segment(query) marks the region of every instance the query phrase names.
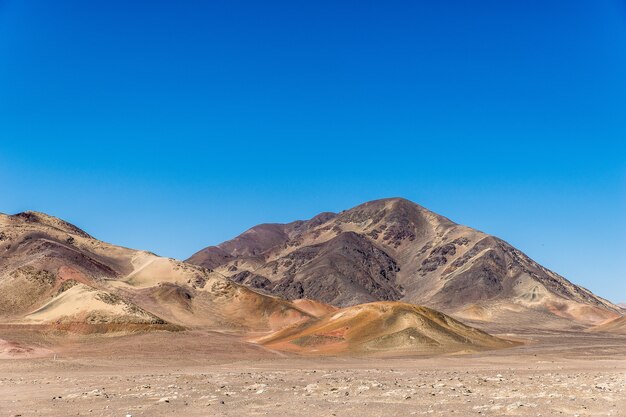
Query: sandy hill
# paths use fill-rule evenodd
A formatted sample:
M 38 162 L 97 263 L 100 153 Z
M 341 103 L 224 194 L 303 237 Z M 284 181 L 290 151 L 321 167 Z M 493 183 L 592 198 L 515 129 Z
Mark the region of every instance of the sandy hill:
M 464 319 L 505 326 L 511 325 L 561 327 L 592 325 L 619 316 L 618 307 L 540 265 L 501 239 L 453 222 L 414 203 L 399 198 L 371 201 L 338 214 L 323 213 L 307 221 L 298 221 L 286 224 L 266 224 L 254 227 L 228 242 L 203 249 L 189 258 L 187 262 L 214 270 L 239 283 L 291 299 L 310 298 L 340 306 L 349 306 L 365 302 L 398 300 L 429 306 Z
M 431 309 L 399 302 L 375 302 L 341 309 L 309 321 L 298 323 L 256 340 L 256 342 L 271 348 L 286 351 L 313 354 L 366 353 L 388 352 L 418 354 L 430 354 L 434 352 L 445 352 L 472 351 L 510 347 L 514 344 L 465 325 L 450 317 Z
M 43 213 L 27 212 L 14 215 L 0 215 L 0 322 L 6 323 L 70 325 L 77 324 L 109 325 L 113 328 L 167 325 L 214 327 L 222 329 L 264 330 L 277 328 L 312 316 L 294 304 L 274 296 L 260 294 L 206 269 L 171 259 L 159 257 L 151 253 L 116 246 L 97 240 L 71 224 Z

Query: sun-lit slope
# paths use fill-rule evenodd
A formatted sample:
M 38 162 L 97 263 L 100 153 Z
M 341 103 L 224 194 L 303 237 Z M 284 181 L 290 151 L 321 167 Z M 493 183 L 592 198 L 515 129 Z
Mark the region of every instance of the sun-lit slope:
M 431 309 L 399 302 L 375 302 L 342 309 L 312 320 L 291 326 L 274 333 L 255 340 L 258 343 L 274 349 L 307 354 L 374 353 L 387 352 L 396 353 L 425 354 L 493 349 L 511 347 L 514 343 L 497 338 L 465 325 L 450 317 Z
M 626 334 L 626 316 L 622 316 L 599 325 L 588 330 L 591 332 L 602 332 L 611 333 Z
M 163 282 L 154 286 L 137 289 L 118 286 L 119 293 L 170 322 L 188 327 L 197 327 L 227 330 L 257 331 L 262 330 L 275 329 L 311 318 L 311 315 L 288 301 L 278 297 L 260 294 L 244 286 L 236 284 L 229 280 L 216 274 L 210 274 L 201 286 Z
M 166 324 L 163 320 L 151 314 L 111 293 L 97 290 L 83 284 L 79 283 L 62 292 L 44 305 L 24 318 L 24 322 L 41 324 L 50 323 L 60 324 L 75 323 L 100 324 Z
M 139 252 L 132 257 L 133 272 L 116 280 L 107 281 L 107 285 L 128 299 L 146 308 L 170 322 L 190 327 L 204 327 L 247 330 L 260 330 L 275 329 L 311 317 L 308 313 L 289 302 L 276 296 L 261 294 L 245 286 L 237 284 L 219 274 L 204 268 L 167 258 L 163 258 L 147 252 Z
M 99 241 L 71 224 L 43 213 L 27 212 L 11 216 L 0 214 L 0 322 L 12 323 L 24 320 L 32 323 L 83 322 L 89 324 L 112 325 L 118 322 L 150 323 L 154 320 L 178 324 L 186 327 L 203 326 L 223 329 L 265 330 L 307 319 L 310 315 L 287 301 L 253 291 L 205 268 L 158 256 L 149 252 L 125 248 Z

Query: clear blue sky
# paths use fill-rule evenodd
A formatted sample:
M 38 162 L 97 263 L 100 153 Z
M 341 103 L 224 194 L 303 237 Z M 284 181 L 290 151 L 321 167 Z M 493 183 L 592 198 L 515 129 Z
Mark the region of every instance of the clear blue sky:
M 626 300 L 626 9 L 624 0 L 565 1 L 444 1 L 317 2 L 0 0 L 0 212 L 12 213 L 31 209 L 65 218 L 103 240 L 183 259 L 206 245 L 219 243 L 260 222 L 285 222 L 327 211 L 339 211 L 368 200 L 390 196 L 404 196 L 456 221 L 502 237 L 548 267 L 614 301 Z

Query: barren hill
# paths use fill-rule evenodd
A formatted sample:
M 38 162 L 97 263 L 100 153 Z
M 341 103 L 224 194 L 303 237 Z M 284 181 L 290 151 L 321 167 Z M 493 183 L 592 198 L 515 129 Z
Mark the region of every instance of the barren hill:
M 199 326 L 226 329 L 248 329 L 259 330 L 276 328 L 312 316 L 293 304 L 277 297 L 260 294 L 206 269 L 171 259 L 159 257 L 151 253 L 116 246 L 97 240 L 69 223 L 42 213 L 28 212 L 15 215 L 0 215 L 0 323 L 49 324 L 64 326 L 80 324 L 109 325 L 113 328 L 174 324 L 189 327 Z
M 431 309 L 398 302 L 375 302 L 345 308 L 305 322 L 298 323 L 257 340 L 256 342 L 275 349 L 303 353 L 325 354 L 393 352 L 397 353 L 428 354 L 436 352 L 472 351 L 510 347 L 515 344 L 492 336 L 478 330 L 467 326 L 443 314 Z
M 618 307 L 538 264 L 523 253 L 502 240 L 471 228 L 460 225 L 405 199 L 393 198 L 368 202 L 338 214 L 323 213 L 307 221 L 256 226 L 230 241 L 200 250 L 186 261 L 212 269 L 240 283 L 291 299 L 305 297 L 340 306 L 349 306 L 365 302 L 399 300 L 435 308 L 465 319 L 495 323 L 515 322 L 535 326 L 568 326 L 573 323 L 594 324 L 619 316 Z

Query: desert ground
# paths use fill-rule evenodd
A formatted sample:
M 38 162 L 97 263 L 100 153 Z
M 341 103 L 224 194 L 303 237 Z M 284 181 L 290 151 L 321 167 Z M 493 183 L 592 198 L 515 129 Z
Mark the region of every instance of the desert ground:
M 259 416 L 452 416 L 626 416 L 626 335 L 555 332 L 498 335 L 513 340 L 523 340 L 524 344 L 511 348 L 468 354 L 371 358 L 366 356 L 305 357 L 276 352 L 241 340 L 239 336 L 205 331 L 155 332 L 121 336 L 55 335 L 5 328 L 0 333 L 5 342 L 0 361 L 0 416 Z

